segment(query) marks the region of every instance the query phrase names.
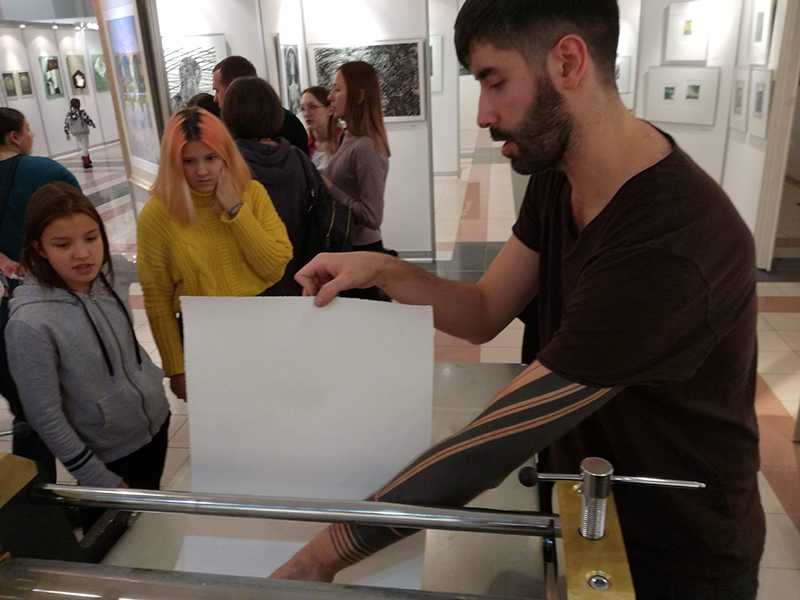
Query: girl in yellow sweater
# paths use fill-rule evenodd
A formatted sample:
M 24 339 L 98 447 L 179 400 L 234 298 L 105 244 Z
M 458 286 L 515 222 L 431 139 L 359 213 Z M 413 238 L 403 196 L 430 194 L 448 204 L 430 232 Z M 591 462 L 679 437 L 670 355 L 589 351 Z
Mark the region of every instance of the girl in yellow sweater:
M 181 327 L 178 316 L 180 296 L 254 296 L 262 293 L 280 280 L 293 253 L 286 229 L 263 186 L 252 179 L 248 168 L 226 128 L 219 119 L 199 108 L 189 108 L 174 114 L 167 124 L 161 148 L 161 161 L 151 197 L 142 211 L 138 223 L 138 272 L 143 291 L 147 316 L 162 360 L 163 370 L 170 380 L 172 390 L 180 398 L 187 398 Z

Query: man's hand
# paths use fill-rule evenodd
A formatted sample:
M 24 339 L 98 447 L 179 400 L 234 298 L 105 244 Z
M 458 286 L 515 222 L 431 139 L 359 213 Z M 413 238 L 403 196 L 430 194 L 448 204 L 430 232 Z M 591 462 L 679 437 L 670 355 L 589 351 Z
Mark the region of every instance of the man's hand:
M 24 275 L 24 268 L 17 262 L 12 260 L 2 253 L 0 253 L 0 270 L 5 277 L 10 278 L 18 278 Z
M 186 401 L 187 397 L 186 390 L 186 377 L 185 373 L 180 373 L 182 374 L 177 374 L 170 377 L 170 387 L 173 393 L 179 398 Z
M 353 289 L 364 289 L 379 285 L 385 271 L 396 259 L 388 255 L 372 252 L 357 252 L 355 253 L 328 253 L 320 254 L 296 274 L 295 279 L 303 287 L 303 296 L 316 296 L 316 306 L 326 306 L 341 292 Z

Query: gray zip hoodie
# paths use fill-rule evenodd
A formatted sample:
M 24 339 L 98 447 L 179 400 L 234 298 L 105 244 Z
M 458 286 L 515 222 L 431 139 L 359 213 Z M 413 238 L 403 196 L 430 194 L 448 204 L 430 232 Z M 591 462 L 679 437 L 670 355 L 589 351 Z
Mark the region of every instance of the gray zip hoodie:
M 27 420 L 54 454 L 83 486 L 118 487 L 122 479 L 107 468 L 105 464 L 126 456 L 146 445 L 160 429 L 170 412 L 163 387 L 163 373 L 137 343 L 126 308 L 98 278 L 88 295 L 71 293 L 64 289 L 47 287 L 31 281 L 17 288 L 10 303 L 10 317 L 5 333 L 10 369 L 17 386 Z

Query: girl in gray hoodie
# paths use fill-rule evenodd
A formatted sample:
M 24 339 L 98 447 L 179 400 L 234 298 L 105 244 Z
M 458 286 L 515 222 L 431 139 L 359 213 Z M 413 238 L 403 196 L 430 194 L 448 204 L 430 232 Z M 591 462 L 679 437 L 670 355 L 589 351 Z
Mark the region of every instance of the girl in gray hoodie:
M 25 283 L 16 289 L 10 305 L 10 318 L 5 332 L 11 372 L 16 383 L 29 424 L 81 485 L 157 489 L 163 472 L 168 441 L 169 409 L 163 387 L 163 375 L 138 344 L 129 312 L 110 284 L 111 268 L 108 241 L 103 222 L 91 202 L 74 187 L 55 182 L 38 189 L 29 203 L 22 263 L 27 272 Z

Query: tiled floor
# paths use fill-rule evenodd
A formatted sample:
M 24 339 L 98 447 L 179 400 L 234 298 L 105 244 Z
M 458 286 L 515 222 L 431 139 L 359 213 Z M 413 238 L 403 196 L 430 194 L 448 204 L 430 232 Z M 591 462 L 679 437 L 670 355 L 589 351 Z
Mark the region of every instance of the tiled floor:
M 762 470 L 760 482 L 768 523 L 767 549 L 762 563 L 760 600 L 800 600 L 800 447 L 790 441 L 800 401 L 800 284 L 788 280 L 800 280 L 800 264 L 796 275 L 760 274 L 765 283 L 759 283 L 760 311 L 758 325 L 759 347 L 759 371 L 757 404 L 762 440 Z M 448 278 L 466 281 L 477 281 L 510 235 L 524 184 L 520 177 L 515 180 L 507 163 L 484 132 L 472 133 L 476 143 L 475 149 L 462 149 L 462 177 L 435 178 L 438 263 L 425 267 Z M 63 161 L 75 170 L 85 191 L 90 194 L 106 222 L 114 251 L 132 258 L 135 253 L 135 226 L 118 148 L 112 147 L 93 152 L 96 167 L 93 173 L 82 173 L 78 157 Z M 491 342 L 477 346 L 441 333 L 435 334 L 436 360 L 440 362 L 519 362 L 523 325 L 517 320 Z M 174 398 L 168 390 L 173 415 L 170 430 L 170 445 L 163 483 L 167 489 L 180 468 L 186 464 L 190 456 L 189 424 L 186 404 Z M 130 301 L 133 309 L 137 336 L 150 355 L 158 363 L 158 354 L 144 313 L 140 287 L 134 282 L 130 288 Z M 11 420 L 3 404 L 0 408 L 0 430 L 6 429 Z M 796 237 L 800 249 L 800 211 L 798 207 L 797 215 L 798 233 L 785 232 L 785 238 Z M 11 442 L 0 438 L 0 451 L 9 451 Z M 59 472 L 61 481 L 72 481 L 62 468 Z

